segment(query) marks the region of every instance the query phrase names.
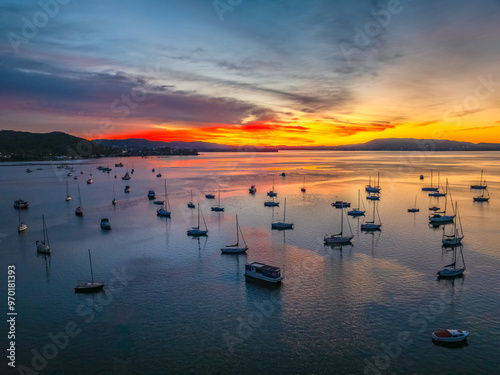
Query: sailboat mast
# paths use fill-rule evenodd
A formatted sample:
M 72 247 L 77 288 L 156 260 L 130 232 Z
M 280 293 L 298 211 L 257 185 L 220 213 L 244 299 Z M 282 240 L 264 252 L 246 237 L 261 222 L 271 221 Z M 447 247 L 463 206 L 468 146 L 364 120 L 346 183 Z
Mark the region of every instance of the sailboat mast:
M 44 245 L 46 242 L 46 230 L 44 218 L 44 215 L 42 215 L 42 219 L 43 225 L 42 223 L 43 236 L 44 240 L 43 241 Z
M 379 182 L 380 172 L 378 172 L 377 183 L 377 187 L 381 186 L 379 184 Z
M 200 208 L 198 203 L 198 230 L 200 226 Z
M 433 185 L 433 171 L 431 168 L 431 185 L 430 185 L 432 189 Z
M 91 256 L 90 249 L 88 249 L 89 257 L 90 264 L 91 274 L 91 281 L 93 285 L 94 283 L 93 274 L 92 265 Z
M 237 244 L 239 244 L 239 232 L 238 221 L 238 217 L 236 214 L 236 224 L 237 240 Z
M 341 215 L 341 230 L 340 234 L 342 237 L 343 231 L 343 217 L 344 205 L 342 202 Z
M 286 210 L 286 197 L 285 199 L 284 202 L 285 200 L 284 207 L 284 215 L 283 222 L 285 222 Z

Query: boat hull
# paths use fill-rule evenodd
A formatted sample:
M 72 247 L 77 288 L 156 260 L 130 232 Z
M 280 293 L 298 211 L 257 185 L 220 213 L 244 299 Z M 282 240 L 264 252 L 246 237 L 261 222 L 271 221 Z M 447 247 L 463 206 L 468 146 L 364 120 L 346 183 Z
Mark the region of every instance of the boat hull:
M 104 288 L 104 282 L 96 282 L 92 283 L 86 283 L 78 284 L 74 289 L 76 294 L 77 293 L 92 293 L 100 291 Z
M 458 269 L 455 268 L 451 269 L 444 269 L 440 271 L 437 273 L 439 278 L 452 278 L 454 277 L 461 276 L 465 270 L 465 268 L 460 268 Z
M 353 239 L 353 236 L 333 236 L 329 237 L 325 237 L 324 239 L 324 243 L 330 245 L 334 245 L 351 244 L 351 240 Z
M 293 229 L 293 223 L 272 223 L 272 229 L 282 230 L 287 229 Z
M 224 208 L 220 207 L 211 207 L 211 211 L 218 212 L 223 212 L 224 210 Z
M 279 206 L 279 202 L 264 202 L 264 206 L 269 207 L 274 207 Z
M 226 247 L 220 249 L 222 253 L 229 254 L 245 253 L 248 249 L 248 247 Z
M 194 236 L 207 236 L 208 230 L 201 230 L 194 228 L 195 229 L 191 229 L 187 230 L 187 235 Z
M 363 216 L 365 215 L 365 211 L 357 210 L 351 210 L 350 212 L 349 210 L 347 214 L 351 216 Z

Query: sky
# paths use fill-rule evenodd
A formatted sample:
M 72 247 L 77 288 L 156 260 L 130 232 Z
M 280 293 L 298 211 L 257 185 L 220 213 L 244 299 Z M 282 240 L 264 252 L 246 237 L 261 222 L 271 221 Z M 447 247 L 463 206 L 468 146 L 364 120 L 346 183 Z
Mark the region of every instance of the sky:
M 201 141 L 235 145 L 284 145 L 305 146 L 354 144 L 381 138 L 418 138 L 481 142 L 500 142 L 500 0 L 461 1 L 387 0 L 383 1 L 339 0 L 111 0 L 104 1 L 48 0 L 3 0 L 0 4 L 0 129 L 40 132 L 60 131 L 89 139 L 145 138 L 152 140 Z

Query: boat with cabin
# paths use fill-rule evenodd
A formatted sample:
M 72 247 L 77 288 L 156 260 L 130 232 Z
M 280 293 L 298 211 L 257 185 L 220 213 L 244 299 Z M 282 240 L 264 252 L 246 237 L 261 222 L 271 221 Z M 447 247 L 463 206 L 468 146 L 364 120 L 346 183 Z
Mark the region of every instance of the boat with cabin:
M 198 222 L 196 227 L 193 227 L 187 230 L 187 235 L 194 236 L 206 236 L 208 232 L 208 228 L 207 228 L 205 220 L 202 213 L 200 211 L 200 207 L 198 204 Z M 203 220 L 204 226 L 205 224 L 205 229 L 200 229 L 200 213 Z
M 459 342 L 465 340 L 466 340 L 469 335 L 469 331 L 465 331 L 457 329 L 443 329 L 445 330 L 441 330 L 433 332 L 432 335 L 433 340 L 440 342 L 448 343 L 452 343 Z
M 21 199 L 14 201 L 14 208 L 19 209 L 27 209 L 29 207 L 28 202 Z
M 476 189 L 480 190 L 488 188 L 485 180 L 483 180 L 483 170 L 481 170 L 481 175 L 479 184 L 475 185 L 471 185 L 470 188 L 472 189 Z
M 268 265 L 258 262 L 254 262 L 245 264 L 245 277 L 247 281 L 250 279 L 262 281 L 266 283 L 273 284 L 280 284 L 285 277 L 281 275 L 281 271 L 279 267 Z
M 351 232 L 351 235 L 346 236 L 343 234 L 344 216 L 344 210 L 342 207 L 341 214 L 341 219 L 340 232 L 324 238 L 324 243 L 327 245 L 339 245 L 350 244 L 353 237 L 352 230 L 348 221 L 349 228 Z
M 106 230 L 111 230 L 111 226 L 110 222 L 108 218 L 102 218 L 100 224 L 101 229 Z
M 347 212 L 347 215 L 354 216 L 364 216 L 365 212 L 365 210 L 360 210 L 360 203 L 362 202 L 360 199 L 360 191 L 358 188 L 358 203 L 357 208 L 354 209 Z M 363 205 L 364 207 L 364 202 Z
M 48 232 L 46 226 L 44 218 L 44 215 L 42 215 L 42 224 L 43 240 L 37 240 L 36 242 L 37 252 L 39 253 L 46 254 L 50 254 L 51 252 L 50 244 L 48 236 Z

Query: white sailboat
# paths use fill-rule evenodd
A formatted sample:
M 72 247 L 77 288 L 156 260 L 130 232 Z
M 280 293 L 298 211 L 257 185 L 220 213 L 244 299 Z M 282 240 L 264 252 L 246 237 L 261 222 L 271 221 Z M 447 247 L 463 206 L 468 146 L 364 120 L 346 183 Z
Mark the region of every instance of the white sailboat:
M 19 212 L 19 220 L 18 231 L 19 233 L 25 231 L 27 229 L 27 225 L 21 220 L 21 211 L 23 210 L 18 210 Z
M 91 282 L 82 282 L 77 284 L 74 289 L 75 289 L 75 293 L 91 293 L 99 291 L 103 289 L 106 283 L 102 282 L 94 282 L 92 265 L 90 249 L 88 250 L 89 256 L 90 267 L 91 273 Z
M 164 206 L 161 207 L 157 209 L 157 215 L 159 216 L 170 217 L 171 215 L 170 207 L 168 197 L 166 184 L 166 180 L 164 180 L 165 185 L 164 190 L 165 188 L 165 195 Z
M 50 254 L 51 250 L 49 241 L 48 234 L 44 218 L 44 215 L 42 215 L 42 220 L 43 224 L 42 228 L 43 234 L 43 241 L 39 240 L 36 241 L 37 251 L 37 252 L 45 254 Z
M 422 187 L 421 191 L 437 191 L 438 189 L 439 188 L 433 187 L 432 181 L 433 177 L 433 171 L 431 168 L 431 182 L 430 186 L 426 187 Z
M 358 188 L 358 203 L 357 208 L 354 209 L 347 212 L 348 215 L 353 216 L 364 216 L 365 212 L 365 210 L 360 210 L 360 191 Z
M 277 196 L 277 194 L 274 190 L 275 186 L 274 188 L 274 177 L 273 180 L 273 185 L 272 190 L 267 193 L 267 194 L 269 197 L 273 197 Z
M 281 221 L 277 221 L 272 223 L 272 229 L 282 229 L 280 230 L 287 229 L 293 229 L 293 223 L 287 223 L 286 220 L 286 197 L 284 202 L 283 220 Z
M 471 185 L 470 188 L 473 189 L 480 189 L 480 190 L 488 188 L 485 180 L 483 182 L 483 170 L 481 170 L 481 174 L 480 181 L 478 185 Z
M 220 202 L 220 190 L 218 190 L 218 204 L 217 206 L 213 206 L 211 207 L 211 211 L 219 212 L 223 212 L 225 208 L 221 207 Z
M 441 212 L 435 211 L 433 215 L 429 217 L 429 222 L 432 224 L 437 225 L 450 222 L 455 218 L 455 215 L 446 215 L 447 211 L 447 199 L 446 198 L 445 202 L 445 206 L 443 212 Z M 448 192 L 448 182 L 447 180 L 446 187 L 446 195 Z
M 241 229 L 238 224 L 238 217 L 236 214 L 236 228 L 237 240 L 235 244 L 233 245 L 228 245 L 223 248 L 220 249 L 222 253 L 232 253 L 230 254 L 239 253 L 243 253 L 247 251 L 248 247 L 241 231 Z M 244 245 L 242 248 L 239 244 L 239 238 L 240 232 L 244 243 Z
M 462 246 L 459 247 L 453 250 L 453 262 L 450 264 L 444 266 L 441 270 L 437 272 L 439 278 L 450 278 L 454 277 L 461 276 L 466 269 L 465 263 L 462 250 Z M 457 250 L 461 251 L 460 252 L 462 262 L 462 266 L 457 266 Z
M 193 192 L 191 189 L 191 201 L 187 203 L 187 207 L 190 208 L 194 208 L 196 207 L 194 203 L 193 202 Z
M 484 189 L 482 194 L 478 196 L 474 197 L 473 196 L 473 201 L 476 202 L 485 202 L 489 201 L 490 198 L 489 193 L 487 188 L 485 189 Z M 486 192 L 486 196 L 485 194 Z
M 83 208 L 82 203 L 80 189 L 78 184 L 78 189 L 79 205 L 75 210 L 75 215 L 78 216 L 84 216 Z
M 440 181 L 440 174 L 438 170 L 438 187 L 432 192 L 428 194 L 428 196 L 435 197 L 439 197 L 446 196 L 446 192 L 444 193 L 440 192 L 439 189 L 441 188 Z
M 373 210 L 372 221 L 368 221 L 364 222 L 361 226 L 361 230 L 368 231 L 375 231 L 380 230 L 380 229 L 382 225 L 380 218 L 380 216 L 378 216 L 379 220 L 379 224 L 375 223 L 375 221 L 376 203 L 374 201 L 373 206 Z M 378 209 L 377 211 L 377 216 L 378 214 Z
M 414 207 L 412 208 L 410 208 L 406 211 L 411 212 L 419 212 L 419 208 L 416 208 L 417 196 L 415 196 L 415 200 Z
M 68 182 L 66 182 L 66 201 L 70 201 L 72 198 L 69 194 L 68 186 Z
M 379 184 L 379 180 L 380 174 L 378 171 L 377 185 L 375 186 L 371 186 L 371 176 L 369 182 L 369 183 L 365 188 L 366 192 L 373 193 L 379 193 L 381 189 Z
M 197 227 L 191 227 L 193 228 L 187 230 L 187 234 L 193 236 L 206 236 L 208 232 L 208 228 L 207 228 L 205 220 L 202 214 L 201 215 L 202 216 L 205 227 L 205 230 L 200 229 L 200 210 L 199 203 L 198 206 L 198 223 Z
M 455 246 L 460 245 L 463 238 L 464 238 L 462 226 L 460 216 L 458 210 L 457 202 L 455 202 L 455 213 L 459 222 L 459 229 L 457 226 L 456 220 L 454 221 L 452 234 L 448 235 L 445 232 L 445 228 L 443 228 L 443 233 L 442 242 L 443 246 Z
M 112 204 L 115 205 L 117 204 L 117 201 L 115 195 L 115 187 L 113 183 L 113 197 Z
M 344 208 L 342 208 L 341 211 L 341 222 L 340 233 L 325 237 L 324 240 L 325 244 L 331 245 L 335 245 L 350 244 L 353 237 L 349 222 L 348 221 L 350 232 L 351 230 L 351 235 L 349 236 L 344 236 L 343 232 L 344 214 Z

